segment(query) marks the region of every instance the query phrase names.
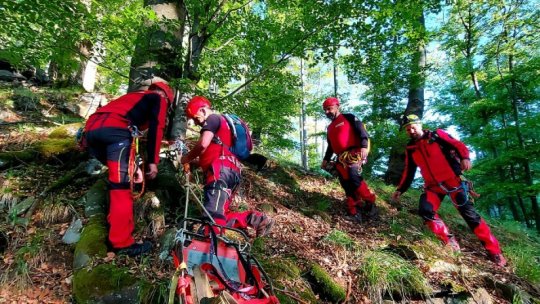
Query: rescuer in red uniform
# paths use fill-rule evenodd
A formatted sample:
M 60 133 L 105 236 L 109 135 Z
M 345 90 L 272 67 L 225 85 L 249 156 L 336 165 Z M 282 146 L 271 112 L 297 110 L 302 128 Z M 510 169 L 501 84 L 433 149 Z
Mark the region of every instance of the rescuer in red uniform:
M 147 158 L 146 178 L 154 179 L 158 172 L 159 155 L 160 145 L 165 127 L 167 111 L 174 98 L 174 94 L 171 88 L 164 82 L 157 82 L 150 85 L 147 91 L 143 91 L 128 93 L 112 101 L 99 109 L 90 116 L 85 126 L 85 138 L 89 153 L 108 167 L 108 184 L 110 204 L 107 220 L 110 226 L 109 231 L 109 241 L 114 250 L 130 256 L 140 255 L 150 250 L 152 246 L 151 242 L 136 243 L 132 235 L 134 227 L 133 212 L 133 200 L 130 185 L 130 160 L 134 155 L 130 150 L 133 138 L 131 133 L 136 129 L 140 131 L 147 130 L 146 154 Z M 142 176 L 135 177 L 137 182 L 142 181 Z
M 339 106 L 339 99 L 332 97 L 325 99 L 323 107 L 326 116 L 332 120 L 327 129 L 327 136 L 328 146 L 320 168 L 326 170 L 331 159 L 334 153 L 338 155 L 338 160 L 335 165 L 339 176 L 339 181 L 346 194 L 346 201 L 348 213 L 355 222 L 362 223 L 362 217 L 375 218 L 378 214 L 378 210 L 375 204 L 376 196 L 368 187 L 367 183 L 363 179 L 361 174 L 362 170 L 362 165 L 367 161 L 369 142 L 369 137 L 362 122 L 358 118 L 351 114 L 341 114 Z
M 241 180 L 241 165 L 237 157 L 227 148 L 232 146 L 232 132 L 223 116 L 214 112 L 208 99 L 201 96 L 195 96 L 188 103 L 186 107 L 186 114 L 188 119 L 193 119 L 196 125 L 201 126 L 200 137 L 196 144 L 181 160 L 181 164 L 189 164 L 198 157 L 198 164 L 201 168 L 205 176 L 204 197 L 203 204 L 205 208 L 217 224 L 234 228 L 245 229 L 249 226 L 256 230 L 257 236 L 261 237 L 267 235 L 270 231 L 275 221 L 258 211 L 230 212 L 229 208 Z
M 417 167 L 419 167 L 424 181 L 424 192 L 420 197 L 419 214 L 424 220 L 427 227 L 442 241 L 456 251 L 460 250 L 459 244 L 437 213 L 443 199 L 447 194 L 470 228 L 476 235 L 486 249 L 491 260 L 500 266 L 506 266 L 506 260 L 501 253 L 501 249 L 497 240 L 486 223 L 476 211 L 469 197 L 469 186 L 461 175 L 463 171 L 471 170 L 471 164 L 467 147 L 461 142 L 453 138 L 444 131 L 439 129 L 435 131 L 423 130 L 421 121 L 418 116 L 413 114 L 404 116 L 402 125 L 411 139 L 406 148 L 406 159 L 405 166 L 400 183 L 391 198 L 397 202 L 402 194 L 409 188 L 413 180 Z

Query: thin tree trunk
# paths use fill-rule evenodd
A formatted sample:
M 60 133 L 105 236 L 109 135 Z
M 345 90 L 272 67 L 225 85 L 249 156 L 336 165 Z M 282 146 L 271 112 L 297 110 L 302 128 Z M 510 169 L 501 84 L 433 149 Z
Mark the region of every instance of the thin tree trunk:
M 337 55 L 337 51 L 334 52 L 333 65 L 333 74 L 334 92 L 334 96 L 337 97 L 338 95 L 338 75 L 337 58 L 336 60 Z
M 521 130 L 518 105 L 517 86 L 515 78 L 513 74 L 513 55 L 509 55 L 508 62 L 509 73 L 511 76 L 510 98 L 512 103 L 513 117 L 515 122 L 515 126 L 516 134 L 518 140 L 519 146 L 522 151 L 526 150 L 525 144 Z M 535 218 L 536 228 L 539 233 L 540 231 L 540 212 L 538 203 L 536 195 L 528 195 L 531 201 L 531 205 L 533 210 L 533 214 Z M 525 157 L 521 160 L 524 171 L 526 184 L 529 186 L 533 186 L 533 180 L 529 162 Z
M 301 159 L 301 163 L 302 167 L 306 170 L 308 169 L 307 159 L 306 138 L 306 128 L 305 124 L 306 120 L 306 116 L 305 112 L 306 110 L 306 106 L 304 98 L 305 94 L 305 80 L 304 63 L 303 59 L 300 59 L 300 74 L 302 90 L 301 104 L 300 119 L 300 131 Z
M 406 115 L 411 114 L 415 114 L 422 118 L 424 110 L 424 94 L 425 78 L 426 58 L 425 41 L 422 39 L 418 39 L 416 52 L 413 55 L 411 65 L 411 73 L 409 83 L 408 103 L 404 113 Z M 401 175 L 405 167 L 405 159 L 404 148 L 400 146 L 395 146 L 391 149 L 388 163 L 388 167 L 384 177 L 385 182 L 390 184 L 397 185 L 401 179 Z M 419 31 L 424 35 L 425 31 L 425 22 L 423 12 L 423 10 L 418 19 L 420 27 Z

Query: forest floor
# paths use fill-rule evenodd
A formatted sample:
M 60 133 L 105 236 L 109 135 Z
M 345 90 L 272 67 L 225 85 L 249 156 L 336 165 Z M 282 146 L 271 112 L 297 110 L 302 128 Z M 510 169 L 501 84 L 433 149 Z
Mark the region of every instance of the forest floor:
M 487 298 L 493 303 L 540 301 L 540 243 L 538 235 L 519 226 L 500 221 L 489 221 L 509 260 L 509 266 L 501 268 L 489 261 L 484 250 L 449 201 L 444 202 L 440 213 L 457 237 L 462 248 L 461 253 L 455 253 L 441 244 L 425 229 L 416 213 L 419 191 L 411 191 L 403 196 L 403 210 L 398 210 L 388 202 L 393 189 L 374 178 L 367 182 L 377 194 L 380 219 L 359 224 L 345 219 L 344 195 L 335 178 L 320 173 L 306 172 L 291 164 L 270 161 L 270 165 L 258 173 L 247 166 L 243 172 L 243 182 L 233 207 L 240 210 L 263 210 L 277 222 L 269 236 L 253 241 L 253 252 L 270 275 L 282 303 L 369 303 L 390 300 L 406 302 L 435 302 L 436 298 L 464 299 L 472 303 L 482 303 Z M 61 239 L 74 217 L 86 221 L 80 199 L 99 177 L 77 176 L 67 185 L 44 194 L 44 190 L 75 167 L 82 158 L 73 151 L 70 156 L 55 156 L 15 161 L 3 166 L 0 176 L 0 303 L 73 303 L 72 289 L 73 271 L 73 245 L 64 244 Z M 109 253 L 97 263 L 110 264 L 128 268 L 130 273 L 160 287 L 160 294 L 153 301 L 165 302 L 169 282 L 174 270 L 172 262 L 160 260 L 158 248 L 145 258 L 134 259 Z M 15 123 L 0 126 L 0 152 L 24 150 L 47 137 L 59 124 Z M 26 218 L 13 208 L 30 196 L 38 198 L 37 208 Z M 146 238 L 158 243 L 155 227 L 137 226 L 137 238 Z M 178 205 L 166 218 L 160 231 L 175 227 L 181 210 Z M 314 276 L 314 265 L 320 266 L 334 283 L 318 285 Z M 13 110 L 12 122 L 25 121 L 25 114 Z M 336 294 L 345 294 L 345 298 L 336 301 Z M 42 108 L 48 108 L 47 100 L 41 100 Z M 150 185 L 150 192 L 160 185 Z

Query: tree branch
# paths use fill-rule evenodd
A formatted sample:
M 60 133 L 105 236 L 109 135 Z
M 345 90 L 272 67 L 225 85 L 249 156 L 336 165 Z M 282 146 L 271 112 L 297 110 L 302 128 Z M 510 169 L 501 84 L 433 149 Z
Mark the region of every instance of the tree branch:
M 236 8 L 233 8 L 226 12 L 224 17 L 220 21 L 216 22 L 216 27 L 213 33 L 208 33 L 208 37 L 211 37 L 224 23 L 227 19 L 233 12 L 237 11 L 250 4 L 254 0 L 249 0 L 244 4 Z
M 225 47 L 229 45 L 238 35 L 235 35 L 232 37 L 216 49 L 206 48 L 206 50 L 210 51 L 216 53 L 214 52 L 219 52 L 221 50 Z
M 292 52 L 297 49 L 300 45 L 310 37 L 318 32 L 329 24 L 324 24 L 319 28 L 317 28 L 311 32 L 308 33 L 293 46 L 286 54 L 282 55 L 280 59 L 262 70 L 261 72 L 254 76 L 232 91 L 225 96 L 218 99 L 219 100 L 223 100 L 228 98 L 234 95 L 240 91 L 240 90 L 259 78 L 272 69 L 284 61 L 292 56 Z

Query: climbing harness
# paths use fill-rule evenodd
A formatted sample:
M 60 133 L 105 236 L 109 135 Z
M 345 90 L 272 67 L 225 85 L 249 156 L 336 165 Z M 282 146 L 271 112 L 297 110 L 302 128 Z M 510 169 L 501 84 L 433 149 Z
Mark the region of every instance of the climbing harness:
M 474 203 L 475 199 L 476 198 L 480 197 L 480 193 L 479 195 L 474 189 L 474 185 L 473 182 L 468 180 L 462 175 L 460 175 L 459 178 L 461 182 L 459 186 L 450 188 L 450 189 L 445 186 L 444 183 L 439 183 L 438 186 L 444 191 L 448 194 L 462 190 L 466 198 L 463 204 L 456 204 L 457 207 L 461 207 L 467 203 Z
M 140 198 L 144 193 L 145 188 L 145 184 L 144 171 L 142 175 L 141 190 L 137 193 L 135 193 L 135 175 L 138 170 L 144 170 L 144 163 L 142 158 L 139 153 L 139 138 L 142 137 L 142 133 L 138 130 L 137 126 L 128 126 L 129 131 L 131 132 L 132 140 L 128 164 L 128 174 L 130 182 L 130 187 L 133 199 L 135 200 Z
M 338 160 L 344 167 L 348 167 L 352 164 L 358 163 L 359 164 L 358 169 L 358 174 L 361 175 L 363 171 L 362 166 L 364 161 L 361 157 L 359 152 L 355 151 L 353 151 L 347 150 L 349 151 L 345 151 L 339 155 Z

